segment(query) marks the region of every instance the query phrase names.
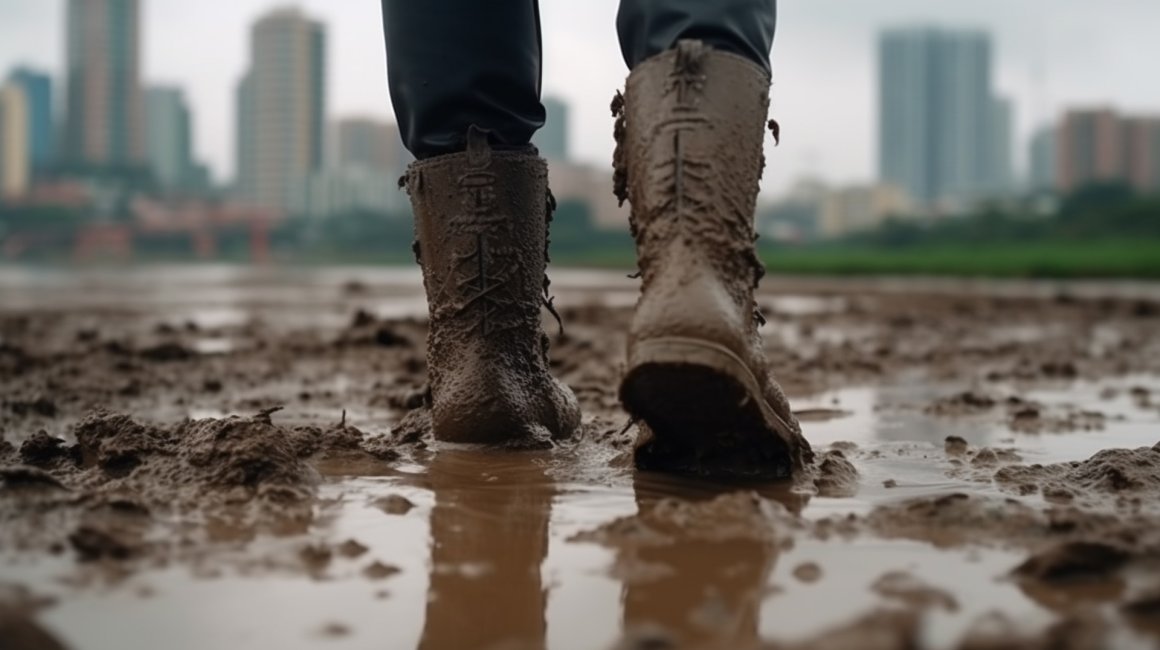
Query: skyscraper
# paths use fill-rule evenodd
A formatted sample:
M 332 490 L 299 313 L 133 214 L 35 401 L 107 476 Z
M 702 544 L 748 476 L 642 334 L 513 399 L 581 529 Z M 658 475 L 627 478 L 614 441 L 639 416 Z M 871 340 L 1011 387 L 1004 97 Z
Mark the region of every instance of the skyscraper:
M 1160 117 L 1136 116 L 1123 116 L 1110 108 L 1067 111 L 1060 126 L 1056 151 L 1058 188 L 1065 193 L 1082 189 L 1085 185 L 1104 183 L 1124 183 L 1143 193 L 1160 193 Z
M 882 181 L 902 188 L 922 205 L 958 207 L 988 195 L 1009 166 L 1009 108 L 992 94 L 992 48 L 989 36 L 983 32 L 918 28 L 886 31 L 879 42 L 879 170 Z
M 135 165 L 145 162 L 144 130 L 144 104 L 140 85 L 139 36 L 140 13 L 138 0 L 67 0 L 67 97 L 63 149 L 63 159 L 72 164 L 102 167 Z
M 546 123 L 534 136 L 533 141 L 543 157 L 549 160 L 555 160 L 564 161 L 569 159 L 569 141 L 568 137 L 569 123 L 569 106 L 564 100 L 554 97 L 545 97 L 542 101 L 546 111 Z
M 979 189 L 983 195 L 1000 196 L 1007 194 L 1014 188 L 1014 176 L 1012 156 L 1012 138 L 1013 110 L 1011 100 L 994 96 L 991 102 L 991 109 L 988 115 L 986 149 L 986 158 L 983 177 L 984 186 Z
M 9 83 L 0 87 L 0 199 L 12 198 L 23 194 L 27 188 L 29 175 L 29 160 L 27 143 L 28 127 L 27 101 L 22 88 L 14 83 Z
M 1059 189 L 1064 192 L 1071 192 L 1089 184 L 1111 182 L 1121 182 L 1126 180 L 1125 165 L 1124 127 L 1120 116 L 1110 109 L 1068 111 L 1060 127 L 1057 148 L 1058 165 L 1057 170 Z
M 237 90 L 238 127 L 237 142 L 238 193 L 240 198 L 256 206 L 285 210 L 289 206 L 293 188 L 322 166 L 325 116 L 325 28 L 321 23 L 309 18 L 298 9 L 282 8 L 270 12 L 257 21 L 251 30 L 250 67 Z
M 369 118 L 348 118 L 337 121 L 333 126 L 332 133 L 334 149 L 332 163 L 338 167 L 349 167 L 356 166 L 380 171 L 387 174 L 401 175 L 405 166 L 410 160 L 410 155 L 404 148 L 398 128 L 394 123 Z
M 327 217 L 363 212 L 389 213 L 398 214 L 406 212 L 408 208 L 407 196 L 397 187 L 397 181 L 412 158 L 403 146 L 397 126 L 392 123 L 369 118 L 347 118 L 335 122 L 330 129 L 330 145 L 325 168 L 312 174 L 292 192 L 291 213 L 316 217 Z
M 188 185 L 194 172 L 194 163 L 192 159 L 192 120 L 183 92 L 180 88 L 159 86 L 146 89 L 146 131 L 147 157 L 151 170 L 162 188 L 170 191 L 182 189 Z
M 1031 139 L 1029 147 L 1029 183 L 1031 191 L 1041 191 L 1053 189 L 1056 185 L 1056 129 L 1050 125 L 1041 128 L 1035 132 Z
M 1128 180 L 1135 189 L 1142 193 L 1155 194 L 1160 193 L 1160 117 L 1152 116 L 1148 117 L 1132 117 L 1125 120 L 1126 163 Z
M 18 67 L 10 73 L 9 81 L 22 89 L 27 104 L 28 120 L 28 130 L 27 143 L 29 160 L 34 170 L 44 170 L 51 164 L 55 152 L 53 94 L 52 81 L 50 75 L 25 67 Z

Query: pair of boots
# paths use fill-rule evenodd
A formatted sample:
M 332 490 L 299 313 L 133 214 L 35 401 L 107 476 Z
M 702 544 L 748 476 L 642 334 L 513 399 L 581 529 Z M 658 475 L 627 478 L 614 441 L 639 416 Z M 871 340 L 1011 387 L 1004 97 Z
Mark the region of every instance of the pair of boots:
M 764 269 L 756 254 L 753 216 L 763 162 L 762 152 L 770 83 L 765 71 L 742 57 L 711 49 L 696 40 L 686 42 L 637 66 L 628 78 L 625 95 L 613 102 L 617 143 L 614 164 L 617 195 L 632 204 L 631 222 L 643 287 L 629 334 L 627 371 L 620 388 L 621 401 L 640 426 L 635 456 L 638 467 L 686 473 L 783 478 L 808 462 L 810 450 L 782 392 L 769 373 L 760 340 L 754 291 Z M 573 392 L 549 374 L 548 339 L 541 326 L 541 309 L 547 301 L 546 251 L 552 204 L 545 161 L 532 150 L 506 151 L 490 149 L 485 132 L 470 130 L 466 151 L 415 162 L 404 177 L 416 214 L 417 248 L 429 305 L 428 364 L 435 438 L 455 442 L 533 445 L 572 435 L 580 424 L 580 412 Z

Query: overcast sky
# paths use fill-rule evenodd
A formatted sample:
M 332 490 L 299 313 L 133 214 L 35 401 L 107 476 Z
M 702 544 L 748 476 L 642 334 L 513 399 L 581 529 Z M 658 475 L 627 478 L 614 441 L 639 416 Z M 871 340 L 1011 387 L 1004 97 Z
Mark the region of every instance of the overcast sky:
M 997 87 L 1015 101 L 1017 128 L 1016 155 L 1021 167 L 1028 133 L 1069 105 L 1110 104 L 1127 110 L 1160 113 L 1160 32 L 1160 0 L 781 0 L 774 54 L 773 114 L 782 125 L 782 147 L 769 153 L 766 189 L 778 192 L 806 174 L 837 182 L 870 181 L 875 174 L 876 141 L 875 34 L 885 26 L 917 24 L 985 28 L 995 36 Z M 144 37 L 143 64 L 145 82 L 185 86 L 195 111 L 197 155 L 209 161 L 218 179 L 232 175 L 234 85 L 244 69 L 249 23 L 271 7 L 289 3 L 278 0 L 142 0 Z M 545 48 L 544 92 L 564 97 L 572 106 L 571 142 L 577 158 L 608 165 L 612 146 L 608 100 L 627 74 L 613 33 L 617 0 L 541 0 Z M 296 3 L 329 26 L 330 117 L 364 114 L 391 118 L 378 0 L 300 0 Z M 64 0 L 0 0 L 0 75 L 17 63 L 28 63 L 60 73 L 63 56 Z

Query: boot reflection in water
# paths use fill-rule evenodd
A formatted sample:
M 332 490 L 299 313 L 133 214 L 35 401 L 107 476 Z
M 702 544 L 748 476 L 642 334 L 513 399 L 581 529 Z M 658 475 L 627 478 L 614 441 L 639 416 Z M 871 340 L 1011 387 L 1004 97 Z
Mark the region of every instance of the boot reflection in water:
M 679 501 L 664 499 L 675 487 L 647 471 L 633 477 L 639 525 L 627 529 L 638 533 L 637 537 L 613 535 L 601 541 L 618 552 L 617 566 L 623 567 L 624 631 L 628 647 L 648 647 L 648 641 L 657 634 L 657 647 L 740 648 L 760 646 L 760 610 L 780 552 L 777 525 L 771 522 L 753 493 L 735 492 L 716 484 L 681 483 L 683 498 Z M 787 484 L 770 484 L 758 490 L 758 496 L 783 505 L 794 516 L 799 515 L 809 496 L 794 492 Z
M 764 269 L 756 254 L 753 218 L 760 174 L 770 79 L 769 55 L 776 21 L 776 0 L 622 0 L 617 20 L 622 52 L 631 71 L 624 94 L 615 99 L 615 193 L 632 207 L 631 221 L 643 283 L 629 338 L 627 370 L 620 389 L 621 402 L 641 426 L 635 459 L 640 468 L 696 474 L 783 478 L 810 462 L 810 449 L 763 355 L 754 292 Z M 490 3 L 471 0 L 382 0 L 391 95 L 405 145 L 417 157 L 404 178 L 416 214 L 416 253 L 422 267 L 430 315 L 428 358 L 434 436 L 439 440 L 539 447 L 575 432 L 581 418 L 573 392 L 549 375 L 540 308 L 551 305 L 546 270 L 547 225 L 554 202 L 548 189 L 546 163 L 529 141 L 546 118 L 540 99 L 541 53 L 539 10 L 535 0 Z
M 454 450 L 437 454 L 426 473 L 436 501 L 430 517 L 431 551 L 428 602 L 420 648 L 545 648 L 547 593 L 541 582 L 541 567 L 548 549 L 548 527 L 555 490 L 536 457 L 525 454 L 511 455 L 508 461 L 487 452 Z M 481 487 L 482 470 L 495 479 Z

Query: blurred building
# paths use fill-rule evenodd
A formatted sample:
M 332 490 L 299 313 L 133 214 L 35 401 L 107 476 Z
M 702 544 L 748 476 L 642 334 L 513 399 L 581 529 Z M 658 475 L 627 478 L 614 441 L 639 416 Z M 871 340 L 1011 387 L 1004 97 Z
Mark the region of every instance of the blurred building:
M 1090 184 L 1103 183 L 1124 183 L 1143 193 L 1160 193 L 1160 117 L 1126 117 L 1109 108 L 1087 110 L 1073 110 L 1066 113 L 1058 130 L 1057 157 L 1057 187 L 1064 192 L 1071 192 Z
M 558 202 L 575 201 L 584 203 L 588 206 L 593 226 L 601 230 L 629 230 L 629 207 L 627 203 L 622 207 L 615 196 L 612 176 L 607 169 L 588 165 L 557 160 L 549 165 L 549 188 Z
M 819 229 L 823 237 L 838 237 L 880 226 L 889 217 L 901 217 L 913 214 L 914 210 L 909 195 L 900 188 L 889 185 L 857 185 L 836 189 L 828 192 L 822 202 L 819 220 Z
M 140 83 L 140 16 L 138 0 L 67 0 L 67 98 L 62 156 L 68 163 L 90 167 L 122 167 L 143 163 L 145 159 L 144 106 Z
M 780 200 L 758 206 L 756 217 L 756 229 L 761 236 L 775 241 L 788 242 L 799 242 L 815 240 L 820 237 L 820 213 L 826 197 L 830 190 L 826 184 L 815 178 L 797 180 L 790 188 L 786 196 Z
M 541 156 L 551 161 L 564 161 L 569 160 L 569 133 L 570 109 L 568 105 L 563 99 L 555 97 L 545 97 L 542 101 L 546 111 L 546 118 L 545 125 L 533 136 L 533 143 L 539 149 Z
M 341 167 L 356 166 L 385 171 L 398 177 L 413 158 L 403 145 L 398 127 L 390 122 L 368 118 L 346 118 L 336 122 L 332 129 L 332 145 L 333 150 L 330 165 Z
M 151 87 L 146 92 L 146 105 L 147 127 L 146 131 L 147 159 L 153 174 L 162 188 L 170 192 L 187 188 L 194 183 L 195 167 L 192 152 L 192 124 L 191 115 L 183 92 L 177 87 Z
M 9 82 L 20 87 L 24 94 L 27 106 L 28 122 L 27 146 L 29 161 L 34 171 L 42 171 L 52 163 L 55 152 L 55 133 L 52 80 L 49 75 L 27 67 L 18 67 L 11 72 Z
M 402 176 L 413 157 L 403 144 L 398 127 L 394 123 L 368 118 L 347 118 L 337 122 L 333 129 L 334 155 L 326 171 L 331 180 L 325 186 L 330 196 L 328 203 L 333 213 L 363 210 L 396 214 L 409 211 L 409 202 L 406 195 L 398 186 L 398 179 Z
M 992 85 L 992 43 L 987 33 L 924 28 L 889 30 L 881 35 L 879 45 L 879 175 L 882 182 L 902 189 L 927 208 L 956 210 L 1001 191 L 1010 184 L 1010 108 L 1007 102 L 994 96 Z
M 310 174 L 292 193 L 290 212 L 315 217 L 329 217 L 356 212 L 401 213 L 408 210 L 407 196 L 398 188 L 398 180 L 412 158 L 403 146 L 397 126 L 392 123 L 369 118 L 347 118 L 335 122 L 330 129 L 330 149 L 325 167 Z
M 275 209 L 287 209 L 291 204 L 293 187 L 322 168 L 324 140 L 326 73 L 326 38 L 323 24 L 308 17 L 295 8 L 281 8 L 266 14 L 257 21 L 251 30 L 250 67 L 237 88 L 237 191 L 240 199 L 250 205 Z
M 1041 128 L 1034 133 L 1030 141 L 1028 154 L 1029 164 L 1029 189 L 1034 192 L 1052 189 L 1056 186 L 1056 129 L 1050 126 Z
M 1125 120 L 1126 169 L 1128 181 L 1137 191 L 1144 193 L 1160 193 L 1160 117 L 1133 117 Z
M 16 198 L 25 194 L 28 189 L 30 172 L 30 161 L 27 142 L 29 130 L 28 102 L 22 87 L 14 83 L 9 83 L 0 87 L 0 200 Z
M 340 215 L 364 212 L 383 214 L 401 214 L 406 208 L 406 195 L 397 187 L 397 179 L 367 167 L 354 166 L 342 168 L 327 168 L 309 174 L 291 190 L 289 205 L 285 207 L 291 214 L 318 218 L 328 218 Z
M 979 193 L 983 198 L 1008 196 L 1015 190 L 1015 176 L 1013 166 L 1013 141 L 1012 132 L 1014 120 L 1012 103 L 1008 98 L 992 97 L 987 127 L 988 145 L 986 153 L 988 157 L 984 175 L 984 184 Z

